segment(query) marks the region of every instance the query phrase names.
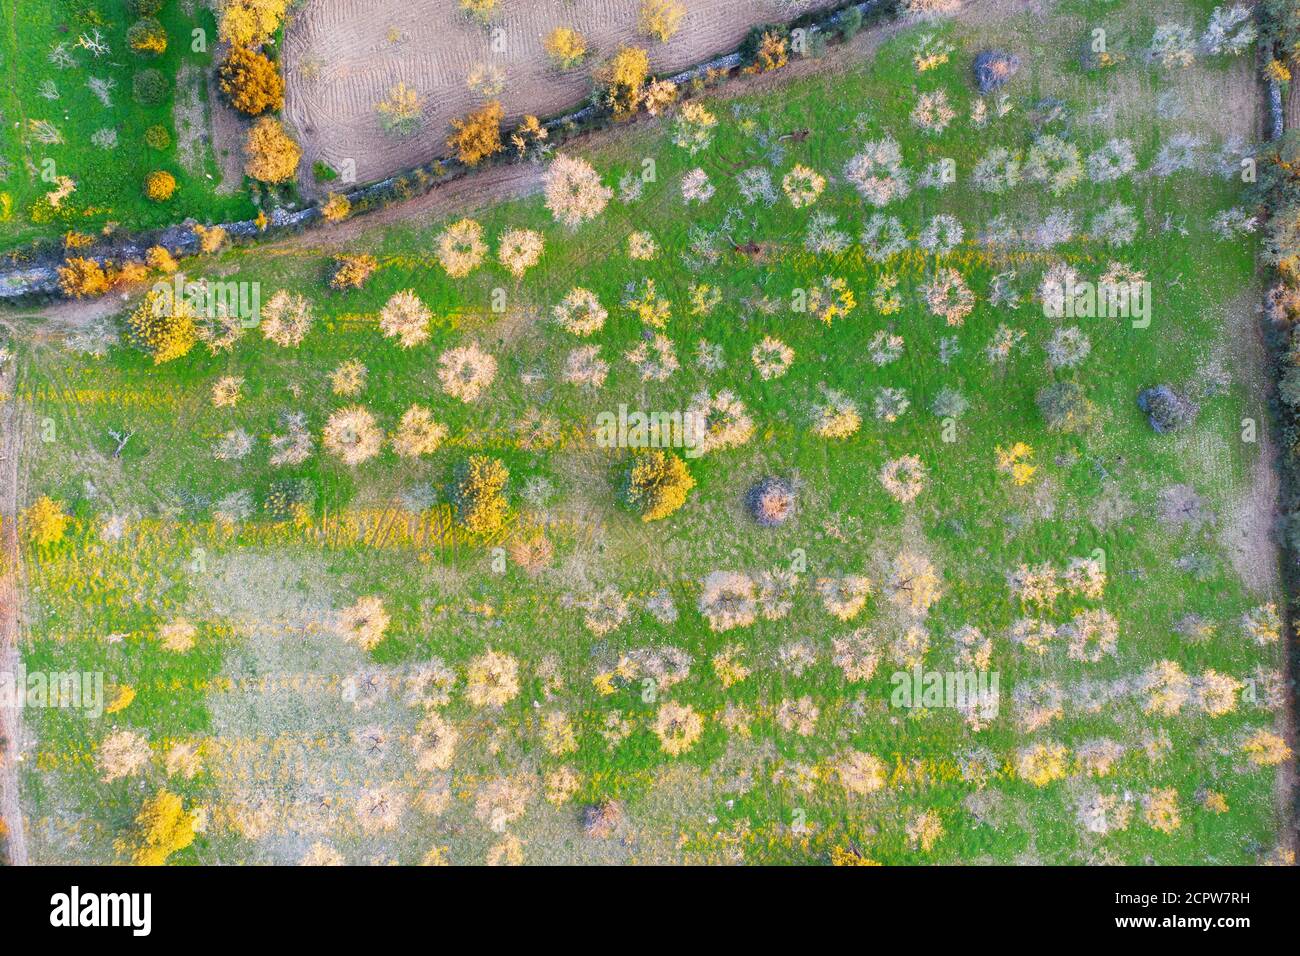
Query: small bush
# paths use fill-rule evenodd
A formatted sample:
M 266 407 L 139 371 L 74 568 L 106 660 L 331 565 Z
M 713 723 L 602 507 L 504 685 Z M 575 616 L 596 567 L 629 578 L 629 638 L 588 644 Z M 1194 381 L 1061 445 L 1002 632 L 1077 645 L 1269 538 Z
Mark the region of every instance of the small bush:
M 472 455 L 455 468 L 451 497 L 456 510 L 457 519 L 465 529 L 475 534 L 491 534 L 503 528 L 510 507 L 503 493 L 509 477 L 509 471 L 500 460 L 481 455 Z
M 161 104 L 167 97 L 169 90 L 169 84 L 163 73 L 159 69 L 149 68 L 138 72 L 133 76 L 132 87 L 133 97 L 138 104 L 146 106 L 155 106 Z
M 683 460 L 671 453 L 656 449 L 642 452 L 634 457 L 623 478 L 622 497 L 625 504 L 646 522 L 663 519 L 684 506 L 689 491 L 696 485 Z
M 26 538 L 32 544 L 43 547 L 57 543 L 62 540 L 71 519 L 64 510 L 63 504 L 52 499 L 47 495 L 43 495 L 32 504 L 23 514 L 23 522 Z
M 1293 410 L 1300 407 L 1300 366 L 1287 366 L 1280 379 L 1278 387 L 1279 391 L 1279 396 L 1283 403 Z
M 168 42 L 167 33 L 161 22 L 153 17 L 145 17 L 133 23 L 127 32 L 127 44 L 134 51 L 145 55 L 156 56 L 160 55 L 166 51 Z
M 783 25 L 758 26 L 751 30 L 742 44 L 739 52 L 742 60 L 746 64 L 745 73 L 765 73 L 780 69 L 788 63 L 789 46 L 788 42 L 789 30 Z
M 141 281 L 147 277 L 147 268 L 139 262 L 128 260 L 117 266 L 108 261 L 102 265 L 94 259 L 70 257 L 57 269 L 60 288 L 65 295 L 76 298 L 98 296 L 118 287 Z
M 178 271 L 179 265 L 169 250 L 161 245 L 155 245 L 147 251 L 145 259 L 146 265 L 151 269 L 170 274 Z
M 783 524 L 793 516 L 795 509 L 795 496 L 793 488 L 787 481 L 777 477 L 770 476 L 763 479 L 750 488 L 745 499 L 746 506 L 754 520 L 762 527 L 775 527 Z
M 339 177 L 339 173 L 331 166 L 322 160 L 316 160 L 312 166 L 312 172 L 313 176 L 317 182 L 331 182 L 335 180 Z
M 140 18 L 154 18 L 160 12 L 164 5 L 164 0 L 128 0 L 128 8 L 131 13 Z
M 75 257 L 69 259 L 58 269 L 60 288 L 65 295 L 75 298 L 102 296 L 111 288 L 111 278 L 104 268 L 97 261 L 87 258 Z
M 132 851 L 132 863 L 141 866 L 162 866 L 173 853 L 184 849 L 194 842 L 199 826 L 199 818 L 195 813 L 184 810 L 181 797 L 161 788 L 154 797 L 145 801 L 136 819 L 138 833 L 135 837 L 136 844 Z
M 310 482 L 303 478 L 286 478 L 273 481 L 269 487 L 263 502 L 264 509 L 273 520 L 300 520 L 305 517 L 314 499 L 314 489 Z
M 164 150 L 170 146 L 171 142 L 171 136 L 168 130 L 162 124 L 156 124 L 149 127 L 146 131 L 144 136 L 145 144 L 156 150 Z
M 633 115 L 640 106 L 643 90 L 649 76 L 649 59 L 647 51 L 638 47 L 624 46 L 595 72 L 595 79 L 603 88 L 602 100 L 618 117 Z
M 497 8 L 497 0 L 459 0 L 459 6 L 469 17 L 482 23 L 486 23 L 491 17 Z
M 1020 67 L 1020 59 L 1015 54 L 990 50 L 979 53 L 974 60 L 974 71 L 981 94 L 987 94 L 998 90 L 1014 76 Z
M 556 27 L 545 37 L 544 48 L 548 56 L 562 69 L 570 69 L 580 64 L 587 55 L 588 45 L 584 36 L 577 30 L 566 27 Z
M 220 250 L 225 244 L 228 238 L 226 230 L 220 226 L 205 226 L 201 224 L 196 224 L 191 228 L 200 241 L 200 251 L 204 253 L 214 253 Z
M 197 332 L 193 311 L 186 299 L 175 297 L 166 292 L 153 290 L 149 292 L 127 321 L 127 338 L 130 343 L 152 357 L 154 364 L 158 365 L 185 356 L 197 342 Z
M 599 803 L 590 805 L 584 808 L 582 817 L 584 830 L 587 836 L 593 839 L 603 840 L 615 835 L 622 825 L 625 816 L 621 803 L 604 797 Z
M 330 192 L 326 202 L 321 207 L 321 212 L 324 219 L 329 222 L 340 222 L 347 218 L 352 208 L 350 200 L 344 195 Z
M 959 419 L 969 407 L 970 401 L 959 391 L 950 387 L 944 387 L 936 394 L 931 407 L 934 415 L 940 418 L 948 418 Z
M 164 202 L 170 199 L 176 190 L 177 184 L 175 178 L 170 172 L 155 170 L 146 176 L 144 184 L 144 192 L 147 198 L 156 202 Z
M 337 289 L 361 288 L 378 267 L 377 261 L 373 256 L 362 254 L 357 255 L 342 255 L 335 257 L 333 271 L 330 281 L 331 288 Z
M 851 7 L 843 12 L 836 26 L 836 30 L 840 39 L 846 42 L 852 39 L 861 30 L 864 18 L 861 9 L 857 7 Z
M 468 115 L 462 120 L 452 120 L 454 133 L 447 141 L 448 147 L 455 150 L 459 159 L 468 166 L 473 166 L 502 150 L 500 126 L 504 113 L 501 103 L 494 100 Z
M 1293 553 L 1300 554 L 1300 511 L 1293 511 L 1285 517 L 1283 524 L 1283 534 L 1286 545 Z
M 1159 433 L 1164 433 L 1177 430 L 1191 424 L 1200 410 L 1194 401 L 1184 396 L 1168 385 L 1159 385 L 1145 390 L 1138 394 L 1137 403 L 1140 410 L 1145 413 L 1152 428 Z
M 1049 386 L 1038 393 L 1037 403 L 1049 430 L 1070 433 L 1076 433 L 1087 429 L 1095 419 L 1096 407 L 1087 397 L 1082 387 L 1076 382 L 1067 379 Z
M 398 82 L 376 106 L 381 126 L 388 134 L 401 137 L 409 135 L 419 129 L 423 122 L 422 101 L 418 93 L 403 82 Z
M 241 47 L 235 47 L 219 69 L 219 85 L 233 108 L 249 116 L 256 116 L 268 110 L 280 110 L 283 105 L 284 83 L 276 64 L 262 53 Z
M 686 14 L 686 8 L 676 0 L 643 0 L 638 16 L 638 28 L 640 32 L 666 43 L 677 33 Z

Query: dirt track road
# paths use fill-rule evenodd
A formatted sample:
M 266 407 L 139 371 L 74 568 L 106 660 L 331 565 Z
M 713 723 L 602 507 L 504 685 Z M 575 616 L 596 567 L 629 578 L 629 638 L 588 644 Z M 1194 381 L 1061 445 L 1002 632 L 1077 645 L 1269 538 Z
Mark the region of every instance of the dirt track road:
M 18 673 L 21 596 L 21 561 L 18 543 L 17 522 L 22 444 L 22 412 L 20 404 L 10 399 L 0 410 L 0 546 L 0 675 Z M 0 696 L 0 822 L 4 826 L 7 863 L 24 866 L 28 861 L 24 824 L 19 793 L 19 758 L 23 751 L 24 735 L 21 710 L 9 693 Z M 13 395 L 16 377 L 15 363 L 10 359 L 0 373 L 0 394 Z

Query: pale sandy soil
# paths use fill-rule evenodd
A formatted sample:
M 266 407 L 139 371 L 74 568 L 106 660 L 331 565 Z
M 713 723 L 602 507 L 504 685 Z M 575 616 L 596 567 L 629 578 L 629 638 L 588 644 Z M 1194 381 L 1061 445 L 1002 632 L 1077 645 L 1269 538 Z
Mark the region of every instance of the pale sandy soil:
M 18 674 L 21 600 L 21 566 L 17 530 L 17 513 L 21 495 L 21 459 L 24 407 L 15 401 L 6 401 L 0 413 L 0 537 L 0 632 L 0 674 Z M 10 694 L 0 695 L 0 823 L 4 826 L 6 863 L 23 866 L 27 861 L 25 831 L 19 795 L 19 760 L 23 751 L 24 735 L 21 709 L 16 706 Z M 12 395 L 16 382 L 15 364 L 11 359 L 0 372 L 0 394 Z
M 648 47 L 654 72 L 680 70 L 734 49 L 753 25 L 788 19 L 794 11 L 834 5 L 831 0 L 686 0 L 687 14 L 678 33 L 666 45 L 636 34 L 640 0 L 587 0 L 578 6 L 566 0 L 534 0 L 504 4 L 487 27 L 462 16 L 455 0 L 309 0 L 296 10 L 286 32 L 283 54 L 287 87 L 285 115 L 304 145 L 303 182 L 308 185 L 310 166 L 320 159 L 338 168 L 351 159 L 359 183 L 374 180 L 445 154 L 450 121 L 480 106 L 486 99 L 465 82 L 477 65 L 504 71 L 506 89 L 499 95 L 509 125 L 528 113 L 547 117 L 579 104 L 591 93 L 590 66 L 627 43 Z M 375 106 L 399 80 L 417 91 L 423 101 L 423 128 L 404 139 L 387 135 L 380 127 Z M 560 72 L 549 61 L 542 46 L 545 37 L 555 26 L 570 26 L 583 32 L 595 54 L 587 64 Z

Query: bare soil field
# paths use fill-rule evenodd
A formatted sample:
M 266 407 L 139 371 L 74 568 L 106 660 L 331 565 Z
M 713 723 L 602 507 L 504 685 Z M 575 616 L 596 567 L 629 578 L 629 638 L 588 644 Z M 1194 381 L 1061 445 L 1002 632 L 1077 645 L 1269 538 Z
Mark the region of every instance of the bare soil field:
M 303 180 L 306 185 L 312 164 L 320 159 L 338 169 L 351 159 L 359 182 L 373 181 L 445 153 L 449 124 L 491 98 L 470 88 L 466 80 L 478 67 L 505 80 L 500 96 L 508 125 L 528 114 L 548 116 L 580 103 L 590 92 L 590 68 L 626 43 L 648 47 L 654 72 L 679 70 L 736 48 L 753 25 L 786 19 L 805 11 L 834 5 L 833 0 L 689 0 L 681 30 L 666 44 L 637 34 L 639 0 L 596 0 L 576 6 L 566 0 L 537 0 L 506 4 L 487 26 L 468 19 L 454 0 L 309 0 L 294 14 L 285 37 L 286 115 L 304 146 Z M 418 131 L 402 139 L 387 135 L 380 127 L 375 106 L 400 81 L 418 92 L 423 104 L 423 124 Z M 543 48 L 544 38 L 556 26 L 576 27 L 588 40 L 592 56 L 580 67 L 561 72 L 548 60 Z

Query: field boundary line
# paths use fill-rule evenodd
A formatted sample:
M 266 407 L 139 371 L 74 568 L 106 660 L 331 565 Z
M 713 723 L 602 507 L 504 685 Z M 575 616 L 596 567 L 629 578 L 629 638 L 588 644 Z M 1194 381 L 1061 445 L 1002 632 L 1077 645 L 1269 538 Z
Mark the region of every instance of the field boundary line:
M 2 545 L 0 575 L 0 674 L 13 675 L 15 693 L 0 694 L 0 821 L 4 826 L 4 847 L 8 864 L 18 866 L 27 865 L 28 859 L 20 793 L 19 765 L 25 741 L 21 710 L 15 697 L 20 660 L 19 648 L 21 595 L 21 557 L 18 534 L 19 464 L 22 452 L 22 413 L 19 401 L 11 397 L 5 403 L 0 429 L 0 541 Z M 0 374 L 0 394 L 14 396 L 17 376 L 17 359 L 11 359 Z

